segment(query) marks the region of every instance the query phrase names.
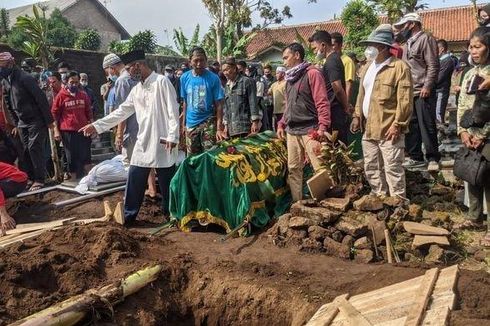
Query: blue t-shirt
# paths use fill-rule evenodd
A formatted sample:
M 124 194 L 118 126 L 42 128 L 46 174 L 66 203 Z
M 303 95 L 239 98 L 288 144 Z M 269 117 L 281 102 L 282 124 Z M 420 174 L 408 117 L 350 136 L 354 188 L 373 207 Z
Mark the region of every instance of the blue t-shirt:
M 195 127 L 214 115 L 214 103 L 223 99 L 224 97 L 224 92 L 221 86 L 219 77 L 215 74 L 207 70 L 200 76 L 194 76 L 193 71 L 191 70 L 181 75 L 181 86 L 180 90 L 182 99 L 186 102 L 186 126 L 189 128 Z

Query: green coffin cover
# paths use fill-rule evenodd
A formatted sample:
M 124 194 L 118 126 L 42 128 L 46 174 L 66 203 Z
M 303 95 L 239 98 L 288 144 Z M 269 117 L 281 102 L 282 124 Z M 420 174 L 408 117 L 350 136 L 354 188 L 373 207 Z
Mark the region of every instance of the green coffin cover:
M 289 209 L 291 198 L 286 182 L 287 160 L 287 149 L 284 141 L 277 139 L 274 132 L 264 132 L 250 137 L 222 142 L 215 148 L 201 154 L 187 158 L 179 167 L 170 185 L 170 210 L 171 216 L 179 221 L 179 227 L 185 231 L 190 231 L 189 221 L 196 220 L 203 225 L 211 223 L 221 225 L 228 233 L 245 221 L 258 228 L 264 227 L 270 219 L 282 215 Z

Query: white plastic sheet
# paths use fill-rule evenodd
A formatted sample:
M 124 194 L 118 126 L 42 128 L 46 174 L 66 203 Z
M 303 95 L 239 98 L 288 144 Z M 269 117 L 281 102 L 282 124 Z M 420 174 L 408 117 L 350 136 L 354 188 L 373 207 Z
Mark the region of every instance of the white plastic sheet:
M 98 164 L 92 168 L 88 175 L 81 179 L 75 190 L 81 194 L 86 194 L 89 188 L 97 185 L 101 183 L 118 182 L 127 180 L 129 167 L 123 164 L 123 155 L 118 155 L 110 160 L 106 160 Z

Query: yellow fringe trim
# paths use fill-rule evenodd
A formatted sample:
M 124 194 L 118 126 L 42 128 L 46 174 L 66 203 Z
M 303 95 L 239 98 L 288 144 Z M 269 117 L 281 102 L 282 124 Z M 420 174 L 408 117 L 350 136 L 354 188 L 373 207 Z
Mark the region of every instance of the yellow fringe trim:
M 228 234 L 231 230 L 231 229 L 227 222 L 220 218 L 214 216 L 208 211 L 200 211 L 198 212 L 192 211 L 185 216 L 179 223 L 179 227 L 182 231 L 186 232 L 190 232 L 192 230 L 186 225 L 192 220 L 197 220 L 203 223 L 209 223 L 216 224 L 224 228 Z

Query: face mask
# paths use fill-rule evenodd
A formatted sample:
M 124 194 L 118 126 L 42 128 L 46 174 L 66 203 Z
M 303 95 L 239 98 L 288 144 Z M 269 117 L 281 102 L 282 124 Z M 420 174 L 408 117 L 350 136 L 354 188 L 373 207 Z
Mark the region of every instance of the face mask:
M 316 59 L 318 60 L 322 60 L 325 59 L 325 54 L 322 52 L 318 52 L 316 55 Z
M 64 81 L 65 81 L 67 77 L 67 73 L 62 73 L 60 74 L 61 76 L 61 80 Z
M 4 67 L 0 67 L 0 76 L 4 78 L 8 78 L 8 77 L 11 73 L 12 72 L 12 68 Z
M 109 78 L 110 81 L 115 82 L 116 81 L 118 77 L 115 75 L 110 75 Z
M 482 18 L 478 19 L 479 24 L 482 28 L 483 27 L 487 26 L 490 22 L 490 18 L 484 19 L 480 19 Z
M 67 88 L 70 93 L 75 94 L 79 89 L 79 87 L 77 86 L 70 86 Z
M 86 87 L 88 84 L 88 82 L 86 81 L 81 81 L 80 84 L 84 87 Z
M 368 62 L 369 61 L 374 61 L 377 57 L 379 53 L 378 49 L 376 47 L 372 46 L 368 46 L 365 51 L 364 54 Z
M 165 71 L 164 75 L 169 78 L 171 78 L 175 75 L 173 73 Z
M 401 38 L 405 41 L 407 41 L 412 35 L 412 30 L 408 28 L 403 29 L 400 33 L 399 32 Z

